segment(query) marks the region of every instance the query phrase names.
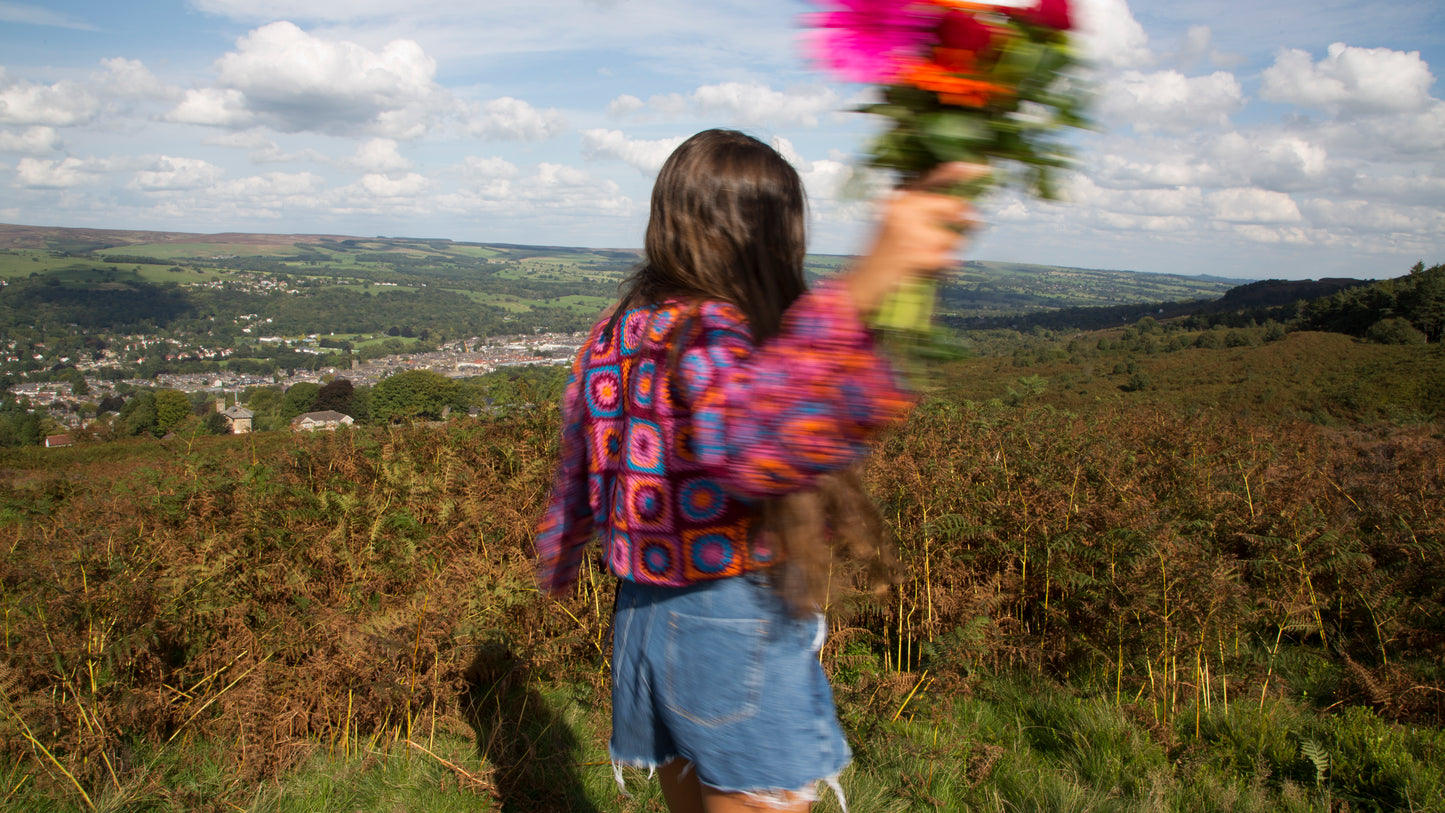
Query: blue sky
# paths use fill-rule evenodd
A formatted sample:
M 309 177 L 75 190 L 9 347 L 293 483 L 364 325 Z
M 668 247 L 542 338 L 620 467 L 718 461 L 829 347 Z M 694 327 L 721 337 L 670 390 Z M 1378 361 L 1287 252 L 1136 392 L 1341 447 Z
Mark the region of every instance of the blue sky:
M 652 176 L 671 148 L 688 134 L 713 126 L 739 127 L 775 144 L 802 172 L 810 190 L 813 251 L 848 254 L 861 248 L 871 207 L 839 190 L 873 126 L 866 116 L 842 112 L 865 97 L 866 88 L 832 82 L 805 63 L 797 43 L 799 17 L 815 7 L 791 0 L 482 0 L 201 0 L 135 3 L 0 0 L 0 223 L 108 228 L 437 237 L 471 241 L 612 247 L 640 246 Z M 984 203 L 987 229 L 967 251 L 973 258 L 1254 279 L 1399 276 L 1417 261 L 1445 263 L 1445 93 L 1435 77 L 1445 63 L 1445 5 L 1435 0 L 1077 0 L 1083 45 L 1097 66 L 1099 131 L 1078 138 L 1080 169 L 1067 182 L 1068 203 L 1047 204 L 1004 194 Z

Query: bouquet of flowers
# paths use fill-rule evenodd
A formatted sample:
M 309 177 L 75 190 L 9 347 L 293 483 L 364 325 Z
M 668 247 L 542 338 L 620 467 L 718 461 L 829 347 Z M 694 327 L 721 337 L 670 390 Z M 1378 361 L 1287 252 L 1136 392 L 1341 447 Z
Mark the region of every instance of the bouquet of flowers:
M 1045 199 L 1056 199 L 1055 173 L 1071 164 L 1071 153 L 1058 137 L 1063 128 L 1088 126 L 1083 110 L 1086 95 L 1069 35 L 1073 24 L 1069 0 L 1036 0 L 1032 7 L 1018 7 L 953 0 L 821 0 L 828 10 L 806 16 L 813 60 L 843 80 L 878 85 L 882 99 L 858 109 L 887 119 L 887 126 L 868 148 L 866 165 L 896 173 L 900 184 L 915 180 L 940 163 L 959 161 L 991 165 L 992 174 L 949 191 L 973 199 L 999 183 L 1013 185 Z M 934 286 L 930 280 L 903 287 L 886 303 L 874 323 L 882 329 L 926 335 L 931 331 Z

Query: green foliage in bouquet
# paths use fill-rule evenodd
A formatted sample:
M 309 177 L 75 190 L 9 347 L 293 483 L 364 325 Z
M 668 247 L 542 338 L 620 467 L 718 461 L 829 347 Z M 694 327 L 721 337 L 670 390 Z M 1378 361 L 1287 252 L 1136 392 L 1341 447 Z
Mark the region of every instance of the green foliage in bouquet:
M 882 99 L 858 110 L 887 119 L 886 129 L 869 145 L 865 165 L 894 173 L 901 184 L 913 183 L 941 163 L 957 161 L 989 165 L 992 173 L 947 191 L 972 200 L 996 185 L 1012 186 L 1044 199 L 1058 199 L 1057 173 L 1072 165 L 1072 153 L 1062 140 L 1063 131 L 1090 126 L 1085 113 L 1087 94 L 1080 63 L 1069 37 L 1072 21 L 1068 0 L 1041 0 L 1035 7 L 1019 8 L 944 0 L 834 0 L 832 10 L 814 16 L 813 56 L 844 79 L 878 84 Z M 901 287 L 882 309 L 874 324 L 882 329 L 929 336 L 935 295 L 931 281 Z

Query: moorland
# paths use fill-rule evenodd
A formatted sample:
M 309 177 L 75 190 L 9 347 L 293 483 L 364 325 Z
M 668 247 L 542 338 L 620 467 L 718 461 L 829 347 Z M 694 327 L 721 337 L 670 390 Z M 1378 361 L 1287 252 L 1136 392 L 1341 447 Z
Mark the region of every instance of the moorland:
M 1445 810 L 1445 351 L 1445 266 L 1421 264 L 1390 279 L 1244 282 L 1035 267 L 970 266 L 942 298 L 955 356 L 913 366 L 922 399 L 907 423 L 879 440 L 865 476 L 891 527 L 908 577 L 881 600 L 864 595 L 842 567 L 828 609 L 831 635 L 822 653 L 857 760 L 841 779 L 852 810 L 1219 811 Z M 629 772 L 630 797 L 619 793 L 606 760 L 609 581 L 593 557 L 575 594 L 559 602 L 536 593 L 529 548 L 556 454 L 558 366 L 534 366 L 457 379 L 423 409 L 391 411 L 335 432 L 221 434 L 197 411 L 174 410 L 166 427 L 121 418 L 72 390 L 66 398 L 104 426 L 62 449 L 15 442 L 0 450 L 0 589 L 5 651 L 0 663 L 0 805 L 13 810 L 662 810 L 656 786 Z M 350 338 L 467 341 L 520 331 L 502 315 L 494 328 L 463 312 L 519 314 L 529 332 L 570 329 L 546 315 L 596 312 L 635 257 L 543 251 L 534 247 L 464 247 L 496 262 L 497 289 L 472 272 L 445 277 L 432 250 L 337 236 L 308 267 L 291 237 L 274 239 L 289 259 L 142 236 L 122 247 L 76 243 L 9 247 L 1 265 L 4 341 L 51 343 L 140 328 L 190 337 L 224 321 L 201 276 L 283 283 L 287 292 L 225 290 L 259 316 L 316 293 L 350 303 L 414 296 L 415 316 L 358 322 Z M 161 301 L 145 323 L 87 320 L 85 306 L 123 290 Z M 52 358 L 5 369 L 11 389 L 32 378 L 97 383 L 104 379 Z M 123 367 L 113 398 L 163 404 L 162 370 Z M 285 402 L 283 362 L 237 396 Z M 171 356 L 165 363 L 206 364 L 218 376 L 233 360 Z M 350 362 L 325 368 L 314 392 L 345 378 Z M 274 328 L 281 337 L 331 333 L 299 322 Z M 430 264 L 360 259 L 392 251 Z M 429 305 L 466 301 L 428 321 Z M 9 396 L 3 414 L 35 411 Z M 188 246 L 156 265 L 161 245 Z M 254 269 L 218 268 L 248 255 Z M 812 258 L 818 273 L 843 259 Z

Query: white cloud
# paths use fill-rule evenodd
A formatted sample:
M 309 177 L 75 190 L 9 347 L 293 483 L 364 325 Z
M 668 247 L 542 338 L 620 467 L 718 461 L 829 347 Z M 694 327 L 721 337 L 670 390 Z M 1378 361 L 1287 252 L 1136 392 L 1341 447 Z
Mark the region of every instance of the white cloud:
M 778 126 L 793 124 L 811 127 L 818 126 L 819 116 L 838 110 L 841 100 L 838 94 L 830 88 L 819 86 L 780 92 L 758 83 L 727 82 L 699 87 L 690 97 L 697 110 L 705 114 L 721 113 L 737 124 Z
M 491 140 L 540 141 L 557 135 L 566 128 L 566 119 L 554 109 L 539 110 L 526 102 L 512 97 L 502 97 L 487 102 L 479 108 L 474 105 L 471 119 L 467 127 L 469 134 Z
M 398 39 L 375 51 L 353 42 L 327 40 L 304 31 L 291 22 L 281 21 L 259 27 L 237 41 L 236 49 L 216 61 L 217 87 L 188 91 L 181 105 L 168 116 L 169 120 L 229 127 L 248 126 L 258 121 L 283 132 L 313 131 L 340 134 L 372 132 L 412 138 L 424 130 L 428 117 L 450 108 L 450 96 L 435 83 L 436 64 L 414 40 Z
M 848 163 L 830 158 L 811 160 L 804 158 L 789 140 L 780 136 L 772 140 L 772 147 L 799 172 L 812 207 L 817 211 L 821 205 L 825 210 L 832 203 L 845 196 L 844 187 L 853 177 L 853 169 Z M 843 214 L 849 216 L 857 213 L 848 208 Z M 862 203 L 859 199 L 848 203 Z
M 348 161 L 348 165 L 369 173 L 387 173 L 408 170 L 414 166 L 413 162 L 401 155 L 396 141 L 391 139 L 376 138 L 359 145 L 353 157 Z
M 1352 191 L 1376 200 L 1393 201 L 1403 204 L 1431 207 L 1440 212 L 1445 212 L 1445 175 L 1430 176 L 1414 175 L 1361 175 L 1353 181 Z
M 70 80 L 63 80 L 50 85 L 42 85 L 24 81 L 4 84 L 0 89 L 0 124 L 56 126 L 74 126 L 92 121 L 99 109 L 99 102 L 93 93 L 86 87 Z M 4 76 L 0 73 L 0 83 L 4 83 Z
M 32 126 L 18 133 L 14 133 L 7 130 L 0 130 L 0 152 L 24 153 L 34 155 L 38 155 L 54 152 L 62 147 L 56 132 L 51 126 Z
M 449 197 L 446 207 L 459 211 L 465 211 L 475 208 L 475 201 L 482 200 L 498 201 L 510 198 L 513 193 L 512 180 L 520 175 L 519 168 L 503 158 L 468 156 L 460 167 L 455 168 L 455 174 L 463 178 L 462 191 Z M 473 201 L 472 205 L 466 204 L 467 199 Z
M 1220 136 L 1207 146 L 1207 154 L 1221 183 L 1260 186 L 1282 191 L 1317 186 L 1324 180 L 1329 167 L 1327 150 L 1322 146 L 1302 137 L 1288 133 L 1256 132 L 1248 133 L 1232 132 Z
M 101 60 L 103 70 L 92 73 L 91 79 L 106 96 L 145 99 L 171 99 L 180 96 L 178 89 L 168 87 L 158 78 L 139 60 L 129 60 L 122 58 L 110 58 Z
M 1233 68 L 1243 63 L 1244 58 L 1237 54 L 1225 53 L 1214 48 L 1212 28 L 1205 25 L 1191 25 L 1186 31 L 1178 51 L 1174 56 L 1175 62 L 1182 68 L 1189 68 L 1204 60 L 1213 66 Z
M 1074 204 L 1101 213 L 1158 217 L 1167 216 L 1181 216 L 1198 217 L 1206 212 L 1204 193 L 1199 187 L 1183 186 L 1140 189 L 1124 189 L 1102 186 L 1084 176 L 1073 176 L 1067 185 L 1068 198 Z
M 646 113 L 667 117 L 692 115 L 714 119 L 720 117 L 734 126 L 795 126 L 817 127 L 822 116 L 840 111 L 846 103 L 836 90 L 823 86 L 808 86 L 779 91 L 758 82 L 725 82 L 701 86 L 688 94 L 672 93 L 652 95 L 645 104 L 636 97 L 627 95 L 617 97 L 608 106 L 608 114 L 616 117 Z
M 647 104 L 636 96 L 624 94 L 613 99 L 608 105 L 606 111 L 609 116 L 620 117 L 644 108 Z
M 1099 109 L 1101 116 L 1120 123 L 1128 124 L 1141 131 L 1159 130 L 1179 132 L 1202 127 L 1226 127 L 1231 115 L 1241 109 L 1244 103 L 1243 91 L 1237 79 L 1230 73 L 1221 71 L 1202 77 L 1187 77 L 1174 70 L 1147 73 L 1129 70 L 1107 84 Z
M 407 173 L 396 176 L 373 173 L 362 177 L 357 185 L 372 196 L 387 198 L 412 198 L 423 194 L 431 188 L 432 184 L 428 179 L 416 173 Z
M 219 184 L 214 191 L 218 196 L 233 199 L 241 203 L 255 201 L 264 208 L 275 206 L 283 199 L 312 195 L 324 186 L 324 179 L 310 172 L 292 173 L 271 172 L 237 179 Z
M 100 179 L 101 174 L 111 169 L 107 162 L 90 159 L 80 159 L 72 157 L 56 160 L 43 160 L 27 157 L 20 160 L 16 166 L 17 179 L 22 187 L 37 189 L 53 189 L 68 188 L 97 183 Z
M 618 185 L 611 180 L 595 178 L 585 171 L 575 167 L 547 162 L 538 165 L 536 174 L 522 180 L 515 188 L 520 196 L 541 209 L 567 209 L 577 213 L 588 212 L 603 214 L 627 214 L 631 209 L 631 200 L 621 194 Z
M 517 177 L 520 173 L 517 167 L 510 162 L 498 157 L 481 157 L 469 156 L 465 160 L 461 171 L 469 177 L 487 179 L 500 179 Z
M 1351 231 L 1407 234 L 1432 231 L 1439 233 L 1445 230 L 1445 214 L 1435 207 L 1417 207 L 1382 204 L 1378 201 L 1354 200 L 1333 200 L 1318 198 L 1303 202 L 1302 207 L 1315 227 Z
M 600 129 L 582 130 L 583 156 L 590 159 L 603 158 L 618 159 L 648 174 L 655 174 L 673 151 L 684 141 L 685 137 L 651 140 L 631 139 L 620 131 Z
M 159 156 L 154 161 L 150 169 L 137 171 L 127 188 L 143 191 L 164 191 L 203 188 L 213 185 L 223 177 L 225 170 L 204 160 L 183 157 Z
M 1365 156 L 1372 161 L 1393 160 L 1428 161 L 1445 151 L 1445 102 L 1435 101 L 1422 110 L 1355 118 L 1343 118 L 1329 123 L 1320 129 L 1320 137 L 1335 148 Z
M 1278 224 L 1299 222 L 1303 219 L 1298 206 L 1290 196 L 1283 193 L 1253 188 L 1231 188 L 1217 191 L 1207 195 L 1207 202 L 1215 219 L 1232 222 L 1263 224 Z
M 206 137 L 202 143 L 212 146 L 217 146 L 255 150 L 278 150 L 278 145 L 260 130 L 246 130 L 233 132 L 219 133 Z
M 1088 0 L 1078 5 L 1080 43 L 1086 59 L 1093 64 L 1107 68 L 1135 68 L 1152 64 L 1155 58 L 1149 48 L 1147 33 L 1134 17 L 1126 0 Z
M 178 106 L 165 115 L 165 119 L 173 122 L 225 127 L 241 127 L 253 124 L 257 117 L 248 109 L 245 95 L 236 89 L 205 88 L 188 90 Z
M 1306 51 L 1292 49 L 1281 52 L 1272 66 L 1264 71 L 1260 94 L 1266 100 L 1294 104 L 1338 114 L 1350 115 L 1418 110 L 1428 104 L 1430 87 L 1435 78 L 1418 52 L 1407 53 L 1384 48 L 1358 48 L 1337 42 L 1329 46 L 1326 58 L 1316 63 Z

